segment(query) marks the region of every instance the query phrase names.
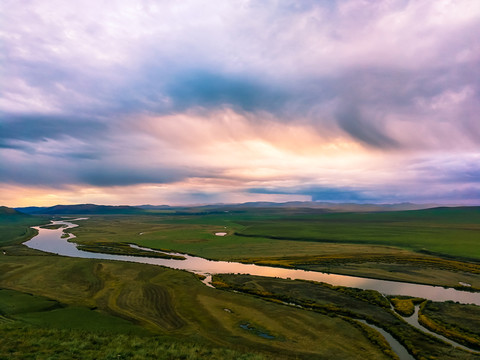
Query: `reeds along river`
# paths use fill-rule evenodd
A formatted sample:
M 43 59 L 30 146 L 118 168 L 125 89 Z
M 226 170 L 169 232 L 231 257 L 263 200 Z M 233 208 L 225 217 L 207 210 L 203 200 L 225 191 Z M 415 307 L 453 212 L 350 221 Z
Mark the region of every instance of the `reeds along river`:
M 435 301 L 445 301 L 450 300 L 462 303 L 480 305 L 480 293 L 464 291 L 451 288 L 366 278 L 325 273 L 319 272 L 272 267 L 223 261 L 215 261 L 183 254 L 177 254 L 184 256 L 185 260 L 168 259 L 95 253 L 79 250 L 74 243 L 67 241 L 75 236 L 71 234 L 67 237 L 62 237 L 64 230 L 78 226 L 71 221 L 83 221 L 84 217 L 68 221 L 52 221 L 52 225 L 60 225 L 64 227 L 57 229 L 43 229 L 39 227 L 34 227 L 39 231 L 38 235 L 25 243 L 28 247 L 43 251 L 71 257 L 90 258 L 133 262 L 157 265 L 184 270 L 199 274 L 206 275 L 225 273 L 237 273 L 273 277 L 309 280 L 328 283 L 334 285 L 376 290 L 385 295 L 404 295 L 423 298 Z M 140 248 L 146 250 L 155 251 L 150 249 Z

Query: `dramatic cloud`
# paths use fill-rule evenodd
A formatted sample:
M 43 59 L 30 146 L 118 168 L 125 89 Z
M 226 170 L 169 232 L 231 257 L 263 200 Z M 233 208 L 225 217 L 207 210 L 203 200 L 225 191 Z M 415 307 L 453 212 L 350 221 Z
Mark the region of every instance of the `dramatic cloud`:
M 366 202 L 409 201 L 474 203 L 480 201 L 479 151 L 480 139 L 480 2 L 471 0 L 297 1 L 198 1 L 166 2 L 150 1 L 70 2 L 33 0 L 20 4 L 8 0 L 1 3 L 2 22 L 0 28 L 2 75 L 0 102 L 0 201 L 8 205 L 90 201 L 109 203 L 182 203 L 301 199 Z M 5 195 L 14 188 L 18 196 Z

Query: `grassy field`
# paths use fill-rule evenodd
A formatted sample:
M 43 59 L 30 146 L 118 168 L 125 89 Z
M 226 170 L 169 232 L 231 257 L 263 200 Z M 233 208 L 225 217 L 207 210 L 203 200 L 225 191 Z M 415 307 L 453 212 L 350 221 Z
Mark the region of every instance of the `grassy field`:
M 97 242 L 87 245 L 78 245 L 77 248 L 84 251 L 94 252 L 108 254 L 125 255 L 145 257 L 150 257 L 170 259 L 184 260 L 185 256 L 166 254 L 168 253 L 155 252 L 134 248 L 133 248 L 128 244 L 124 243 L 102 242 Z
M 207 288 L 193 274 L 150 265 L 54 256 L 29 249 L 19 244 L 35 234 L 28 226 L 48 223 L 45 218 L 23 216 L 13 219 L 0 216 L 0 332 L 0 358 L 51 358 L 97 358 L 105 354 L 106 358 L 265 359 L 388 359 L 394 357 L 385 342 L 377 333 L 352 319 L 361 318 L 388 330 L 420 359 L 471 359 L 470 354 L 449 347 L 419 332 L 401 320 L 390 310 L 388 301 L 377 293 L 295 281 L 233 276 L 221 276 L 224 289 L 236 289 L 242 293 Z M 215 259 L 235 260 L 394 279 L 454 286 L 461 281 L 480 289 L 480 266 L 477 262 L 479 219 L 478 210 L 461 208 L 389 213 L 333 213 L 288 209 L 249 209 L 236 212 L 190 213 L 153 212 L 140 215 L 91 215 L 71 231 L 77 236 L 75 241 L 90 249 L 107 248 L 114 252 L 130 253 L 128 242 L 157 249 L 178 251 Z M 409 313 L 412 304 L 400 301 L 395 305 Z M 282 302 L 294 302 L 310 309 L 287 306 Z M 215 236 L 215 232 L 228 232 L 226 237 Z
M 472 207 L 377 213 L 296 213 L 291 210 L 283 212 L 277 210 L 273 214 L 257 209 L 234 213 L 191 215 L 173 215 L 169 214 L 146 216 L 97 216 L 86 221 L 73 232 L 81 237 L 81 241 L 133 241 L 156 248 L 173 249 L 186 252 L 190 251 L 206 257 L 217 258 L 251 256 L 267 251 L 268 256 L 291 255 L 291 247 L 302 256 L 301 249 L 309 243 L 336 244 L 348 244 L 392 246 L 417 252 L 437 254 L 464 259 L 480 260 L 480 249 L 478 245 L 480 229 L 480 208 Z M 213 233 L 227 231 L 228 237 L 218 237 Z M 245 245 L 253 247 L 247 251 L 243 250 Z M 300 242 L 300 246 L 295 246 L 294 241 Z M 273 242 L 276 246 L 271 248 Z
M 93 216 L 71 231 L 79 237 L 75 241 L 90 246 L 100 242 L 128 242 L 156 249 L 178 251 L 213 259 L 230 260 L 343 274 L 455 287 L 461 287 L 460 283 L 470 284 L 473 288 L 480 289 L 480 261 L 477 255 L 480 248 L 480 211 L 476 208 L 439 209 L 381 213 L 329 213 L 287 209 L 271 211 L 259 209 L 207 214 L 167 214 L 124 216 Z M 215 232 L 227 232 L 227 237 L 215 236 Z
M 106 313 L 79 306 L 69 306 L 48 298 L 12 290 L 0 289 L 0 313 L 5 318 L 15 320 L 19 320 L 23 323 L 51 328 L 62 329 L 70 329 L 85 330 L 97 332 L 102 332 L 107 331 L 115 333 L 131 333 L 139 335 L 147 333 L 144 329 L 134 325 L 130 322 L 120 318 L 112 316 Z
M 453 340 L 472 348 L 480 350 L 480 307 L 475 305 L 452 303 L 454 302 L 433 302 L 429 301 L 421 307 L 419 321 L 425 326 L 431 330 L 441 334 Z
M 239 353 L 256 353 L 269 358 L 327 358 L 338 357 L 348 359 L 358 359 L 358 348 L 370 359 L 388 359 L 377 346 L 370 342 L 361 330 L 344 320 L 263 301 L 253 297 L 219 291 L 205 286 L 192 274 L 149 265 L 81 259 L 74 259 L 57 256 L 24 257 L 4 256 L 0 259 L 0 287 L 16 291 L 1 290 L 4 299 L 13 294 L 12 303 L 19 303 L 17 310 L 6 302 L 5 309 L 1 309 L 3 317 L 32 326 L 48 329 L 79 331 L 97 327 L 108 334 L 115 332 L 139 332 L 139 327 L 151 334 L 143 336 L 164 336 L 199 344 L 204 347 L 230 349 Z M 275 339 L 266 339 L 239 326 L 247 323 L 269 332 Z M 343 343 L 350 338 L 348 346 Z
M 388 296 L 387 298 L 389 299 L 395 311 L 399 314 L 403 316 L 410 316 L 414 314 L 415 310 L 415 305 L 423 303 L 426 299 L 418 298 L 414 298 L 407 296 Z
M 270 222 L 262 221 L 243 222 L 245 228 L 236 233 L 244 236 L 267 237 L 276 239 L 332 242 L 363 243 L 394 246 L 415 251 L 421 251 L 463 258 L 480 259 L 480 246 L 478 246 L 480 229 L 480 208 L 441 208 L 425 210 L 394 212 L 370 213 L 337 213 L 323 214 L 316 216 L 292 216 L 288 218 Z
M 44 217 L 27 216 L 17 215 L 6 215 L 0 214 L 0 250 L 11 245 L 18 244 L 29 239 L 37 233 L 29 227 L 33 226 L 48 223 L 48 219 Z
M 18 323 L 12 324 L 0 324 L 0 331 L 2 335 L 0 339 L 0 359 L 45 359 L 56 360 L 73 359 L 77 360 L 94 359 L 117 360 L 141 360 L 148 359 L 163 360 L 182 359 L 189 360 L 202 359 L 225 360 L 264 360 L 268 358 L 260 354 L 239 352 L 231 349 L 214 347 L 184 340 L 180 341 L 173 338 L 147 337 L 134 336 L 125 334 L 93 333 L 89 331 L 71 330 L 64 330 L 52 328 L 40 328 Z
M 365 291 L 342 287 L 336 287 L 326 284 L 295 280 L 288 280 L 247 275 L 220 274 L 214 276 L 214 284 L 219 288 L 247 293 L 272 301 L 279 301 L 291 304 L 295 304 L 323 313 L 340 315 L 355 319 L 363 319 L 386 330 L 399 340 L 407 349 L 419 359 L 472 359 L 473 354 L 461 350 L 453 349 L 447 344 L 422 332 L 406 323 L 390 310 L 388 301 L 377 292 L 369 290 Z M 477 321 L 464 318 L 464 322 L 472 327 L 478 326 Z M 479 306 L 472 306 L 476 311 L 480 310 Z

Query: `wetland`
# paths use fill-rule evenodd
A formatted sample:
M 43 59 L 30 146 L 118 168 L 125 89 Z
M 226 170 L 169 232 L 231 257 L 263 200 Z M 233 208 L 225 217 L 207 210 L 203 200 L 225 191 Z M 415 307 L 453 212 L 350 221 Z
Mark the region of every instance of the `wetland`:
M 253 209 L 239 213 L 181 214 L 94 215 L 82 220 L 37 219 L 37 226 L 30 230 L 26 222 L 22 231 L 28 247 L 21 245 L 21 238 L 0 243 L 5 256 L 0 256 L 0 288 L 26 297 L 33 307 L 19 314 L 0 307 L 0 325 L 13 334 L 30 333 L 42 339 L 44 353 L 69 351 L 56 342 L 67 334 L 77 342 L 76 352 L 91 357 L 104 346 L 125 358 L 145 358 L 147 344 L 155 338 L 158 345 L 148 356 L 192 358 L 241 358 L 250 359 L 288 358 L 323 359 L 334 358 L 357 359 L 365 358 L 380 359 L 474 359 L 479 357 L 476 346 L 478 313 L 479 266 L 474 250 L 459 257 L 458 250 L 450 253 L 437 252 L 441 246 L 429 247 L 429 234 L 436 233 L 435 227 L 445 228 L 445 213 L 430 210 L 412 218 L 410 212 L 400 212 L 394 215 L 367 214 L 371 241 L 367 241 L 366 224 L 361 224 L 358 238 L 351 237 L 348 219 L 359 221 L 356 214 L 312 214 L 308 211 L 276 211 Z M 301 218 L 314 236 L 294 237 L 288 241 L 272 229 L 270 235 L 260 234 L 254 227 L 299 222 Z M 476 209 L 467 217 L 461 208 L 462 216 L 449 214 L 450 227 L 458 234 L 477 230 Z M 411 217 L 410 232 L 417 232 L 416 245 L 400 246 L 397 233 L 391 242 L 377 240 L 398 230 L 404 232 L 406 218 Z M 340 239 L 326 239 L 317 229 L 319 222 L 338 228 L 339 216 L 347 227 Z M 79 334 L 94 323 L 105 324 L 97 330 L 98 346 Z M 30 340 L 23 338 L 20 359 L 35 347 Z M 123 334 L 135 340 L 120 344 L 112 339 Z M 35 297 L 55 306 L 37 307 Z M 67 326 L 58 321 L 63 316 L 70 316 Z M 400 219 L 404 226 L 399 228 L 393 219 Z M 13 340 L 3 339 L 2 346 Z M 471 236 L 465 241 L 475 244 Z

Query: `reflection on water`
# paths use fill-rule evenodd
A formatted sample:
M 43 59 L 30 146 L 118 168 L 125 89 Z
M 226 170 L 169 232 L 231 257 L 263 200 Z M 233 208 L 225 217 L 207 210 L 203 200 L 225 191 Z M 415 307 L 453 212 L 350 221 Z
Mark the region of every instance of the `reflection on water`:
M 462 291 L 451 288 L 390 281 L 309 271 L 262 266 L 223 261 L 213 261 L 199 257 L 182 254 L 186 259 L 181 260 L 95 253 L 79 250 L 74 243 L 66 241 L 76 236 L 70 234 L 69 238 L 61 238 L 64 230 L 78 226 L 70 222 L 64 221 L 52 221 L 52 224 L 65 225 L 65 227 L 58 229 L 43 229 L 39 227 L 34 227 L 39 231 L 38 235 L 24 243 L 30 248 L 66 256 L 85 258 L 126 261 L 165 266 L 171 268 L 185 270 L 206 276 L 211 279 L 208 275 L 220 273 L 237 273 L 273 277 L 310 280 L 336 285 L 376 290 L 387 295 L 404 295 L 423 298 L 438 301 L 445 301 L 449 300 L 480 305 L 480 293 Z M 84 220 L 80 218 L 69 221 Z

